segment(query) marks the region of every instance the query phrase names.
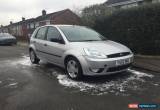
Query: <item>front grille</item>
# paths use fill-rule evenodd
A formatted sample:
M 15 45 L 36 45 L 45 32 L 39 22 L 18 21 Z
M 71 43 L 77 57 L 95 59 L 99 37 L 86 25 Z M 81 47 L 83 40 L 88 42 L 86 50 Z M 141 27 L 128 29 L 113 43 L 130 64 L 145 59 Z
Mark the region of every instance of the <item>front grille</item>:
M 128 52 L 121 52 L 123 53 L 119 53 L 107 55 L 107 58 L 113 58 L 126 56 L 132 53 Z
M 109 68 L 107 71 L 108 72 L 114 72 L 123 70 L 128 68 L 132 65 L 130 64 L 128 64 L 126 65 L 114 67 Z

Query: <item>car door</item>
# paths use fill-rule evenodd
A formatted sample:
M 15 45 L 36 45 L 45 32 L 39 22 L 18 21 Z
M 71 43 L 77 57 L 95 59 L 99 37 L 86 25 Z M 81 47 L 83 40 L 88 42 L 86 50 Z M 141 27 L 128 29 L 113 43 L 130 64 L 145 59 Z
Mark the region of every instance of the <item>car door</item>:
M 52 62 L 58 65 L 62 65 L 63 64 L 62 57 L 62 56 L 65 50 L 65 43 L 60 33 L 57 29 L 56 27 L 50 26 L 49 25 L 46 36 L 46 39 L 47 43 L 46 41 L 45 52 L 47 53 L 46 56 L 47 57 L 49 62 Z
M 36 48 L 36 53 L 39 58 L 45 60 L 46 58 L 45 59 L 44 47 L 46 35 L 47 27 L 41 27 L 38 31 L 35 37 L 35 40 L 33 42 Z

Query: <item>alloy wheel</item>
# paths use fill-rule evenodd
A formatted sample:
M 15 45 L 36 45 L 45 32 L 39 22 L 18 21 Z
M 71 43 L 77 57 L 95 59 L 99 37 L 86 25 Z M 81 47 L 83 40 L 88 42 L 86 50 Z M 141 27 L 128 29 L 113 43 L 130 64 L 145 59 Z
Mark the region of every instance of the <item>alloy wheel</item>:
M 69 62 L 68 60 L 67 67 L 67 71 L 70 77 L 72 78 L 76 78 L 78 74 L 79 71 L 78 66 L 76 61 L 72 60 L 70 60 Z

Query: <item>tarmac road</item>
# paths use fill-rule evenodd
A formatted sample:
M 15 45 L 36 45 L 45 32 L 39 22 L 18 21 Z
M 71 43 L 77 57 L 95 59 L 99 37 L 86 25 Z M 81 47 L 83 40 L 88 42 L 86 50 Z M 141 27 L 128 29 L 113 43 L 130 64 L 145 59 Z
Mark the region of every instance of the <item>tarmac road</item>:
M 64 70 L 56 66 L 42 62 L 38 65 L 32 65 L 29 60 L 27 47 L 13 46 L 0 46 L 0 110 L 129 110 L 128 105 L 130 103 L 160 103 L 160 73 L 153 73 L 148 71 L 144 71 L 140 70 L 130 69 L 126 72 L 114 75 L 109 76 L 93 77 L 86 77 L 80 81 L 74 81 L 69 79 L 65 74 Z

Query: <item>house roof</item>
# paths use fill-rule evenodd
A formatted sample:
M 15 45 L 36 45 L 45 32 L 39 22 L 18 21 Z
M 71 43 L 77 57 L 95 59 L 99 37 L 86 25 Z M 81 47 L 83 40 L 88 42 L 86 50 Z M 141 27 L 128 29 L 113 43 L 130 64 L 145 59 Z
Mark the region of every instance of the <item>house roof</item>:
M 138 0 L 107 0 L 109 1 L 105 2 L 105 4 L 109 5 L 118 3 L 125 2 L 133 2 L 140 1 Z M 141 1 L 143 1 L 143 0 L 139 0 Z
M 46 20 L 51 18 L 52 16 L 52 20 L 53 19 L 62 14 L 66 12 L 67 11 L 72 11 L 69 9 L 64 9 L 66 10 L 62 10 L 57 12 L 47 14 L 44 16 L 42 16 L 42 15 L 35 18 L 27 19 L 25 21 L 21 21 L 11 24 L 12 26 L 21 24 L 25 23 L 29 23 L 34 22 Z M 6 26 L 2 26 L 5 27 L 11 26 L 10 25 L 10 24 Z
M 67 11 L 71 11 L 68 9 L 64 9 L 66 10 L 63 10 L 56 12 L 48 14 L 47 14 L 44 16 L 39 16 L 34 19 L 37 21 L 41 21 L 51 18 L 53 19 L 58 16 L 66 12 Z

